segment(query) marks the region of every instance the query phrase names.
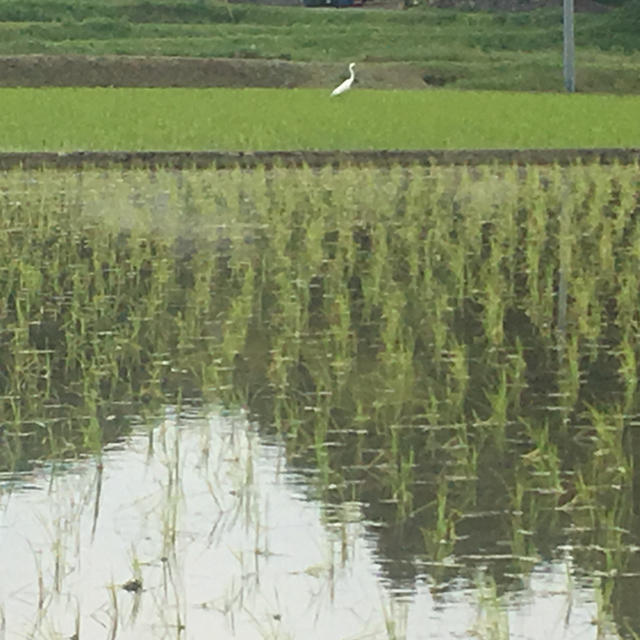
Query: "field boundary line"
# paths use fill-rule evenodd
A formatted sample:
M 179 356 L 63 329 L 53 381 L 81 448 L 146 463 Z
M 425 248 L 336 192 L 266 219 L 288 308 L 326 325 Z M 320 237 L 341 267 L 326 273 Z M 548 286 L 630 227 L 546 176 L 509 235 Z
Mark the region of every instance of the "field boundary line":
M 250 152 L 204 151 L 91 151 L 57 152 L 0 152 L 0 169 L 77 168 L 89 167 L 108 168 L 114 167 L 131 168 L 232 168 L 281 167 L 372 166 L 378 167 L 397 166 L 483 165 L 492 164 L 532 165 L 567 165 L 579 163 L 600 164 L 637 164 L 640 160 L 640 148 L 576 148 L 572 149 L 524 149 L 388 150 L 328 151 L 260 151 Z

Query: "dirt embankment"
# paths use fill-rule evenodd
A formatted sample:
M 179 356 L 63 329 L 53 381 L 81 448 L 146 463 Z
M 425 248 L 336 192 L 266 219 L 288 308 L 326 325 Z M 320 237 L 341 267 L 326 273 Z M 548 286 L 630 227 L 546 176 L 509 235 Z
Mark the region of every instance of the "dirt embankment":
M 237 167 L 248 169 L 259 167 L 310 167 L 373 166 L 380 167 L 509 165 L 527 166 L 532 164 L 541 165 L 552 164 L 566 166 L 578 163 L 637 165 L 640 155 L 640 148 L 559 149 L 479 149 L 433 150 L 289 151 L 236 152 L 212 151 L 139 151 L 86 152 L 80 151 L 67 153 L 45 152 L 10 152 L 0 153 L 0 171 L 18 168 L 29 169 L 80 169 L 84 167 L 153 169 L 162 168 L 183 169 L 206 168 L 226 169 Z
M 9 87 L 24 86 L 33 87 L 56 86 L 173 87 L 220 87 L 331 88 L 347 76 L 346 64 L 312 63 L 299 63 L 281 60 L 247 59 L 207 59 L 180 57 L 47 55 L 0 56 L 0 86 Z M 357 63 L 358 81 L 363 87 L 417 89 L 432 85 L 446 84 L 447 78 L 432 78 L 421 65 L 394 63 Z

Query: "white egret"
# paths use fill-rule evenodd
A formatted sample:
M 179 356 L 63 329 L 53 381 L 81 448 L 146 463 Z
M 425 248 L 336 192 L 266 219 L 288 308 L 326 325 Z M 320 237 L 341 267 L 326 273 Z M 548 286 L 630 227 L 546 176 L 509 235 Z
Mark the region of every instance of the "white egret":
M 355 73 L 354 71 L 355 65 L 354 61 L 349 64 L 350 77 L 343 82 L 332 91 L 331 96 L 336 96 L 341 94 L 345 92 L 351 88 L 355 78 Z

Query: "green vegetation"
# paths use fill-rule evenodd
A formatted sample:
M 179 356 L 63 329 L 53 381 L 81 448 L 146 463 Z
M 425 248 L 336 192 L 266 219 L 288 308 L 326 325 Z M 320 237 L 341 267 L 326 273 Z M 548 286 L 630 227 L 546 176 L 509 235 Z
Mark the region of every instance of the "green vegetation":
M 0 117 L 2 151 L 49 150 L 116 150 L 217 149 L 224 150 L 327 149 L 557 147 L 640 147 L 640 128 L 637 117 L 640 103 L 637 97 L 591 96 L 552 94 L 520 94 L 500 92 L 395 92 L 355 91 L 339 99 L 331 99 L 327 92 L 316 90 L 281 90 L 91 89 L 1 89 L 0 96 L 3 106 Z
M 175 388 L 170 371 L 188 371 L 197 388 L 229 388 L 242 401 L 269 402 L 272 424 L 315 444 L 318 461 L 332 462 L 321 444 L 338 428 L 360 425 L 371 437 L 389 438 L 383 449 L 399 457 L 391 480 L 394 494 L 403 495 L 417 462 L 406 433 L 399 439 L 397 429 L 416 418 L 460 430 L 470 417 L 494 436 L 526 415 L 524 399 L 531 387 L 557 385 L 564 416 L 587 409 L 599 442 L 607 437 L 608 406 L 633 412 L 636 405 L 637 313 L 636 168 L 587 168 L 531 170 L 521 180 L 514 169 L 482 170 L 472 177 L 466 169 L 309 171 L 305 170 L 123 173 L 9 172 L 3 179 L 2 221 L 5 231 L 2 306 L 5 317 L 2 376 L 5 420 L 20 430 L 25 416 L 35 420 L 45 402 L 65 400 L 71 387 L 79 400 L 142 396 Z M 557 262 L 568 248 L 571 256 L 564 261 L 571 287 L 565 327 L 559 334 L 555 323 Z M 540 451 L 562 434 L 537 421 L 525 427 Z M 556 219 L 560 210 L 566 213 L 571 234 L 563 237 Z M 309 416 L 300 415 L 297 397 L 317 407 Z M 605 449 L 615 456 L 619 445 L 611 440 Z M 594 375 L 595 386 L 583 382 Z
M 406 12 L 362 12 L 310 11 L 300 7 L 281 7 L 254 5 L 233 5 L 211 2 L 111 2 L 91 0 L 71 3 L 63 0 L 22 2 L 18 0 L 5 0 L 0 8 L 0 20 L 6 24 L 5 47 L 33 41 L 56 43 L 66 42 L 67 51 L 77 51 L 73 46 L 93 40 L 128 39 L 135 47 L 134 40 L 183 40 L 184 55 L 220 55 L 215 48 L 228 37 L 238 43 L 257 36 L 260 47 L 273 39 L 295 59 L 310 59 L 310 51 L 323 52 L 328 59 L 342 60 L 340 49 L 346 45 L 346 40 L 357 41 L 361 55 L 374 55 L 380 59 L 424 59 L 412 51 L 417 46 L 451 45 L 451 37 L 462 47 L 490 51 L 536 51 L 562 43 L 561 13 L 558 9 L 519 13 L 442 10 L 419 7 Z M 633 25 L 639 11 L 634 2 L 607 14 L 578 14 L 577 35 L 582 45 L 608 49 L 616 47 L 635 52 L 640 45 L 634 36 Z M 187 38 L 213 38 L 209 52 L 198 50 L 202 43 L 188 43 Z
M 316 470 L 311 489 L 328 504 L 357 500 L 367 521 L 387 524 L 395 540 L 383 554 L 425 558 L 434 566 L 433 580 L 446 580 L 447 558 L 476 552 L 478 530 L 491 530 L 481 549 L 502 558 L 482 579 L 487 588 L 527 575 L 539 557 L 561 541 L 571 545 L 577 575 L 602 576 L 598 592 L 602 618 L 636 619 L 635 603 L 624 599 L 637 578 L 634 531 L 639 494 L 633 470 L 640 459 L 637 431 L 638 402 L 640 230 L 636 167 L 577 166 L 569 168 L 426 168 L 222 171 L 10 171 L 0 175 L 0 311 L 0 462 L 6 470 L 28 467 L 35 458 L 78 456 L 126 433 L 130 414 L 159 414 L 163 403 L 190 399 L 248 406 L 253 422 L 285 439 L 290 466 Z M 168 546 L 175 531 L 176 505 L 168 499 L 165 517 Z
M 4 0 L 0 5 L 0 55 L 29 54 L 113 54 L 286 59 L 296 61 L 337 62 L 350 60 L 376 62 L 400 61 L 420 65 L 424 75 L 458 88 L 530 90 L 557 90 L 561 88 L 562 16 L 558 8 L 522 13 L 456 11 L 418 7 L 405 11 L 345 11 L 204 2 L 113 2 L 94 0 L 71 2 L 63 0 Z M 637 69 L 640 43 L 637 37 L 638 3 L 630 2 L 605 14 L 577 14 L 576 25 L 578 88 L 583 91 L 618 92 L 640 91 Z

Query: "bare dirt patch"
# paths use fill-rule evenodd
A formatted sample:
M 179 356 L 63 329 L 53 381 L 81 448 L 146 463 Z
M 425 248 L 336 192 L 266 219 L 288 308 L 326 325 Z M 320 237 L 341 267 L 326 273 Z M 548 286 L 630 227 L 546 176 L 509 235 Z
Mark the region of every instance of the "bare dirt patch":
M 220 87 L 331 88 L 347 76 L 346 64 L 302 63 L 280 60 L 248 59 L 204 59 L 180 57 L 48 55 L 0 56 L 0 86 L 9 87 L 84 86 L 97 87 Z M 428 71 L 423 65 L 365 62 L 357 65 L 357 77 L 359 86 L 364 88 L 417 89 L 426 87 L 424 78 Z

